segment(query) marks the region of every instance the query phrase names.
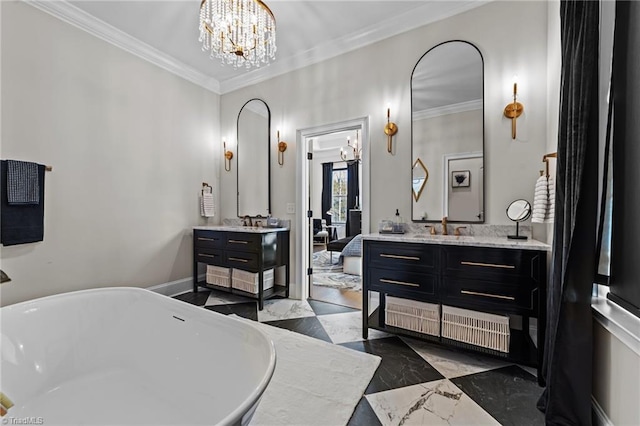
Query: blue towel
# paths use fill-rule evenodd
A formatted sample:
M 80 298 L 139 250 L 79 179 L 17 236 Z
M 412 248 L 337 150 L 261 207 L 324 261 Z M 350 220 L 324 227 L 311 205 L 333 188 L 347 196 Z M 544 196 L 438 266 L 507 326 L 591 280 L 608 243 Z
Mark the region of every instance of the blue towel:
M 12 160 L 7 160 L 7 191 L 8 203 L 12 205 L 31 204 L 40 204 L 40 194 L 38 174 L 38 164 L 32 162 L 28 162 Z
M 2 219 L 0 222 L 0 242 L 5 246 L 43 241 L 44 232 L 44 191 L 45 165 L 38 165 L 39 195 L 40 204 L 8 204 L 8 187 L 7 183 L 8 171 L 8 161 L 2 160 L 0 166 L 0 215 Z

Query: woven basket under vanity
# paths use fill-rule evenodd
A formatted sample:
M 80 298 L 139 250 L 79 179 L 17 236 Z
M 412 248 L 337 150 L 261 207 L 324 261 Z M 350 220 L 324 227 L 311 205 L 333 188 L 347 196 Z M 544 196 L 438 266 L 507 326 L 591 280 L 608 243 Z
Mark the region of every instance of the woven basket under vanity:
M 509 352 L 510 334 L 508 316 L 498 315 L 442 305 L 442 336 L 446 338 L 471 344 L 503 352 Z
M 389 296 L 387 296 L 385 307 L 385 324 L 391 326 L 434 336 L 440 336 L 440 305 Z
M 259 274 L 245 271 L 238 269 L 233 269 L 231 276 L 232 288 L 240 290 L 254 294 L 258 294 Z M 274 269 L 268 269 L 263 272 L 263 291 L 272 288 L 274 285 Z
M 230 269 L 228 268 L 211 265 L 207 265 L 206 280 L 207 284 L 219 286 L 228 288 L 231 287 L 231 280 Z

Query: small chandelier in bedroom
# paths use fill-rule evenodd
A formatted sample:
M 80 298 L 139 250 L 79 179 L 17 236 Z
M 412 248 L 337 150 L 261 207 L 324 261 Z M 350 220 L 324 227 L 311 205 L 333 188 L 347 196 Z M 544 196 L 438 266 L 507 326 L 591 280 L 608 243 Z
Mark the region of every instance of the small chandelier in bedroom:
M 350 138 L 347 138 L 347 146 L 340 148 L 340 155 L 342 160 L 350 164 L 361 161 L 362 152 L 362 148 L 359 143 L 359 133 L 360 132 L 356 131 L 356 139 L 354 143 L 351 143 Z
M 275 58 L 276 46 L 275 19 L 273 14 L 266 4 L 259 0 L 202 0 L 200 8 L 199 40 L 202 44 L 202 49 L 210 52 L 210 58 L 219 58 L 225 64 L 231 64 L 236 68 L 244 66 L 248 69 L 265 65 Z

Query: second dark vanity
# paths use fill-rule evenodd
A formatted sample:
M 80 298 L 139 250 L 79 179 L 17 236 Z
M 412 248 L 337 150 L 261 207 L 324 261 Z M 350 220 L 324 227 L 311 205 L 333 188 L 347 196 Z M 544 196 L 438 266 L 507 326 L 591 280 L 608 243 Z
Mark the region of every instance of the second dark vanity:
M 194 228 L 193 243 L 193 288 L 196 293 L 199 286 L 237 294 L 258 300 L 259 309 L 263 310 L 264 300 L 277 296 L 289 297 L 290 279 L 290 255 L 289 230 L 284 228 L 271 228 L 220 226 L 203 226 Z M 257 274 L 257 287 L 255 293 L 242 290 L 231 286 L 213 284 L 199 278 L 199 264 L 210 265 L 221 268 L 228 269 L 230 273 L 234 270 Z M 284 266 L 284 282 L 277 282 L 265 289 L 265 273 L 269 271 L 273 274 L 275 269 Z
M 431 237 L 370 235 L 363 238 L 363 338 L 368 338 L 368 327 L 391 333 L 416 337 L 438 343 L 481 352 L 526 365 L 540 367 L 544 340 L 546 287 L 546 259 L 548 246 L 537 241 L 509 242 L 505 239 L 474 237 Z M 507 328 L 508 350 L 497 350 L 446 337 L 443 326 L 446 309 L 458 312 L 474 312 L 476 317 L 491 316 L 502 319 Z M 417 332 L 418 327 L 390 325 L 386 319 L 388 299 L 395 304 L 404 302 L 403 311 L 408 323 L 426 324 L 423 332 Z M 370 305 L 370 292 L 379 295 L 378 307 Z M 537 318 L 536 332 L 530 335 L 530 318 Z

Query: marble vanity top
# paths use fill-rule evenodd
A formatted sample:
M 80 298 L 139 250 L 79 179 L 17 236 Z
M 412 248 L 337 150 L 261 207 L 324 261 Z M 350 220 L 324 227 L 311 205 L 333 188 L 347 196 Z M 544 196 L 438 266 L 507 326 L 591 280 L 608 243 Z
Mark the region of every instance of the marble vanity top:
M 254 233 L 267 233 L 274 232 L 285 231 L 288 229 L 281 227 L 275 228 L 248 226 L 222 225 L 217 226 L 194 226 L 193 229 L 196 230 L 222 231 L 231 232 Z
M 388 241 L 414 243 L 431 244 L 486 247 L 533 250 L 551 251 L 551 246 L 545 243 L 533 239 L 521 240 L 513 240 L 506 237 L 478 236 L 472 236 L 464 235 L 460 236 L 446 235 L 433 235 L 425 233 L 385 234 L 373 233 L 375 234 L 363 234 L 362 238 L 367 240 L 382 241 Z

